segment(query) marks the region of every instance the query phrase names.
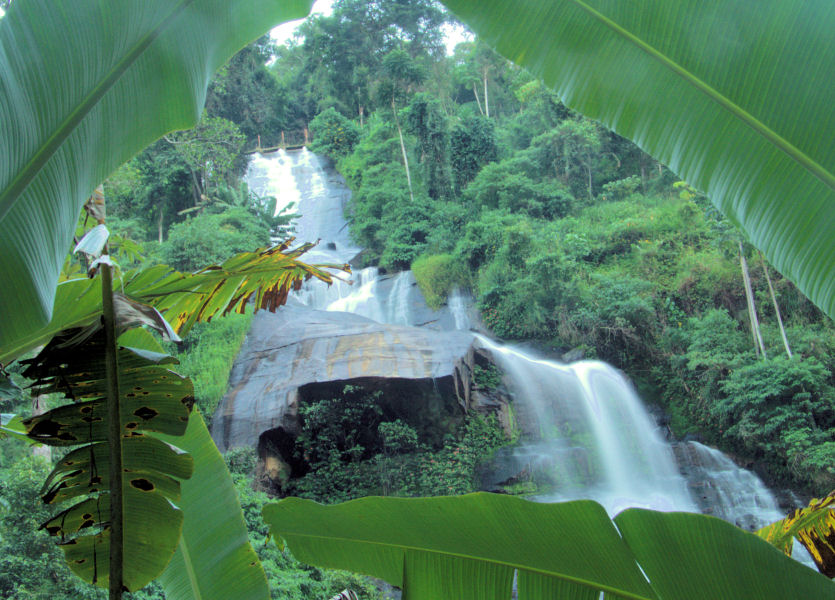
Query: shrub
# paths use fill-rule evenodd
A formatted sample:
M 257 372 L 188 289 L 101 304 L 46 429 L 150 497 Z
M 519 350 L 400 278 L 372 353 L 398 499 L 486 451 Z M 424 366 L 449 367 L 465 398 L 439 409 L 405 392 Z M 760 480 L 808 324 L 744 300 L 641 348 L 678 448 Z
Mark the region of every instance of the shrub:
M 331 107 L 320 113 L 310 122 L 310 130 L 313 140 L 310 146 L 313 151 L 325 154 L 335 159 L 348 155 L 353 150 L 359 139 L 359 130 L 355 124 Z
M 492 120 L 478 116 L 468 116 L 452 129 L 450 140 L 451 152 L 450 156 L 452 169 L 455 176 L 456 189 L 460 191 L 473 179 L 484 165 L 497 159 L 498 153 L 497 149 L 495 128 Z
M 183 346 L 176 351 L 180 363 L 178 371 L 192 379 L 197 405 L 209 422 L 225 391 L 232 366 L 251 324 L 254 315 L 250 314 L 231 314 L 224 318 L 196 324 L 186 337 Z
M 518 161 L 504 161 L 486 165 L 464 191 L 464 198 L 478 209 L 503 209 L 513 213 L 522 213 L 534 218 L 555 219 L 565 216 L 568 212 L 573 201 L 571 194 L 562 184 L 552 180 L 538 181 L 519 171 Z
M 834 462 L 825 463 L 833 457 L 832 430 L 835 425 L 835 389 L 828 383 L 829 373 L 816 359 L 778 357 L 760 360 L 733 370 L 720 385 L 723 397 L 711 406 L 711 412 L 718 418 L 720 430 L 727 441 L 737 448 L 769 462 L 774 471 L 784 476 L 793 475 L 808 484 L 814 483 L 814 478 L 829 480 L 829 484 L 835 483 Z M 822 466 L 828 471 L 820 472 Z
M 415 277 L 428 306 L 434 310 L 438 310 L 456 286 L 464 284 L 464 275 L 462 266 L 456 258 L 449 254 L 439 254 L 437 255 L 424 255 L 415 260 L 411 265 L 411 269 Z
M 220 214 L 202 214 L 172 226 L 167 240 L 159 246 L 159 255 L 162 261 L 181 271 L 192 271 L 214 263 L 218 263 L 239 253 L 270 245 L 270 228 L 254 215 L 244 208 L 233 208 Z

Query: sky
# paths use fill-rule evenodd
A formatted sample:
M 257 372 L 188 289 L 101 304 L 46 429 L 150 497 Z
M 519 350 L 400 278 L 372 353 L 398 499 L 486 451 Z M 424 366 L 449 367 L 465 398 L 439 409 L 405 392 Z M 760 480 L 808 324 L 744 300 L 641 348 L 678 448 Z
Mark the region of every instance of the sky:
M 443 29 L 447 50 L 447 54 L 452 54 L 456 44 L 472 38 L 460 27 L 454 27 L 450 25 L 445 25 Z M 285 23 L 271 30 L 271 37 L 279 44 L 283 44 L 292 38 L 294 30 L 301 24 L 304 19 L 300 19 Z M 321 14 L 328 17 L 332 12 L 332 4 L 333 0 L 316 0 L 312 9 L 311 14 Z

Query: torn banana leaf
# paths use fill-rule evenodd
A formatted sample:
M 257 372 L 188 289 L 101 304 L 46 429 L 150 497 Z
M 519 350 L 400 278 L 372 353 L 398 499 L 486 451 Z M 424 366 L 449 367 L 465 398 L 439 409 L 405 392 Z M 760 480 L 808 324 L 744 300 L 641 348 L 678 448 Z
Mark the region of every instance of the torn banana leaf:
M 86 581 L 101 586 L 108 586 L 110 530 L 110 450 L 107 440 L 107 421 L 106 385 L 103 330 L 95 322 L 93 326 L 61 332 L 33 359 L 26 361 L 25 376 L 33 380 L 34 393 L 60 393 L 72 402 L 24 420 L 21 424 L 30 439 L 53 446 L 80 446 L 61 458 L 43 484 L 42 495 L 45 502 L 55 504 L 71 501 L 75 503 L 42 525 L 46 531 L 61 539 L 60 546 L 71 569 Z M 184 517 L 177 505 L 182 495 L 181 482 L 191 476 L 194 467 L 192 457 L 171 443 L 155 438 L 153 433 L 181 436 L 185 433 L 193 400 L 193 387 L 190 381 L 169 369 L 177 360 L 168 355 L 147 350 L 118 347 L 120 411 L 122 430 L 122 471 L 124 546 L 123 584 L 130 592 L 140 589 L 163 572 L 173 556 L 181 535 Z
M 185 335 L 194 323 L 209 320 L 216 315 L 243 311 L 252 299 L 255 308 L 273 311 L 285 303 L 290 290 L 299 288 L 305 280 L 312 278 L 331 284 L 335 276 L 324 269 L 350 271 L 349 265 L 335 265 L 327 264 L 309 265 L 297 259 L 314 244 L 306 244 L 288 251 L 288 242 L 271 248 L 239 254 L 218 265 L 213 265 L 195 273 L 181 273 L 165 265 L 158 265 L 142 270 L 127 273 L 113 283 L 114 289 L 121 289 L 131 301 L 145 303 L 159 311 L 179 335 Z M 101 284 L 99 279 L 71 279 L 58 285 L 52 320 L 44 327 L 31 329 L 0 349 L 0 363 L 5 364 L 49 340 L 58 333 L 71 328 L 90 325 L 101 315 Z
M 284 540 L 297 559 L 322 567 L 352 570 L 378 577 L 402 588 L 408 600 L 511 600 L 514 571 L 518 579 L 518 600 L 597 600 L 602 592 L 604 599 L 669 600 L 714 600 L 718 599 L 797 600 L 835 598 L 835 584 L 818 573 L 785 556 L 759 538 L 712 516 L 629 509 L 611 520 L 601 505 L 587 500 L 552 504 L 536 503 L 504 495 L 480 493 L 457 497 L 423 498 L 366 498 L 329 506 L 293 497 L 264 506 L 263 515 L 277 541 Z
M 788 555 L 792 555 L 793 540 L 797 539 L 808 551 L 821 573 L 831 578 L 835 578 L 835 490 L 823 499 L 813 498 L 807 507 L 793 511 L 790 515 L 757 531 L 758 535 Z

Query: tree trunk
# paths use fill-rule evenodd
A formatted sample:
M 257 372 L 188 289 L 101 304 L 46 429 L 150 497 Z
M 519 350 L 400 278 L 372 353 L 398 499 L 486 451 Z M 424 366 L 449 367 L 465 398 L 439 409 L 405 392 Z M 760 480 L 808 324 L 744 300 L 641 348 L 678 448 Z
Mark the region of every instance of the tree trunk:
M 477 89 L 476 83 L 477 82 L 473 81 L 473 91 L 476 99 L 480 114 L 484 117 L 484 111 L 481 104 Z
M 563 142 L 563 149 L 564 171 L 564 182 L 567 184 L 569 180 L 570 170 L 569 153 L 570 151 L 568 139 L 566 138 Z
M 591 156 L 587 154 L 585 167 L 586 167 L 588 178 L 588 194 L 589 200 L 593 200 L 593 179 L 592 160 Z
M 195 207 L 199 205 L 201 197 L 203 193 L 202 187 L 199 180 L 198 176 L 194 169 L 189 166 L 189 170 L 191 175 L 193 184 L 192 191 L 193 198 Z
M 401 127 L 397 115 L 396 106 L 393 98 L 392 101 L 392 107 L 394 118 L 398 132 L 406 174 L 410 197 L 410 199 L 413 203 L 414 199 L 408 159 Z
M 792 354 L 785 330 L 777 300 L 766 264 L 762 253 L 758 250 L 759 257 L 761 262 L 768 285 L 771 298 L 773 303 L 781 334 L 785 349 L 789 358 L 792 358 Z
M 748 308 L 749 317 L 755 349 L 757 356 L 761 354 L 763 359 L 767 358 L 759 326 L 747 263 L 745 259 L 743 250 L 742 243 L 738 241 L 740 262 L 744 283 Z
M 487 67 L 485 67 L 483 71 L 484 98 L 485 117 L 489 118 L 490 116 L 489 109 L 488 88 Z
M 587 165 L 586 170 L 587 168 L 588 180 L 588 194 L 589 200 L 593 200 L 593 185 L 592 172 L 591 168 Z

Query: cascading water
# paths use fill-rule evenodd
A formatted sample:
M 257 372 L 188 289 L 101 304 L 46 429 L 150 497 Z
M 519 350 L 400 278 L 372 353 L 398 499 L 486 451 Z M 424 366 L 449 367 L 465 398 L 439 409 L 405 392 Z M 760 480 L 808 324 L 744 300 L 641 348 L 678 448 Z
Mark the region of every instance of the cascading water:
M 539 480 L 538 500 L 545 501 L 591 498 L 601 502 L 611 514 L 629 506 L 708 512 L 747 527 L 759 526 L 780 516 L 773 497 L 753 474 L 743 470 L 719 452 L 694 443 L 671 445 L 666 442 L 625 376 L 605 363 L 585 361 L 568 365 L 535 357 L 527 352 L 477 336 L 482 347 L 489 351 L 503 370 L 523 436 L 522 442 L 499 453 L 485 477 L 486 488 L 505 481 Z M 299 241 L 321 240 L 318 246 L 303 258 L 309 262 L 346 263 L 361 251 L 351 242 L 343 213 L 349 193 L 340 176 L 307 149 L 255 157 L 251 163 L 247 179 L 255 193 L 276 195 L 280 207 L 293 202 L 301 216 L 293 223 Z M 456 291 L 443 311 L 431 311 L 425 305 L 410 271 L 389 276 L 372 267 L 353 273 L 353 286 L 338 281 L 332 286 L 313 285 L 297 294 L 294 301 L 314 309 L 351 312 L 382 323 L 469 330 L 469 298 Z
M 777 507 L 772 494 L 755 474 L 739 467 L 729 458 L 717 450 L 692 441 L 675 444 L 674 448 L 681 470 L 693 482 L 692 491 L 700 510 L 732 522 L 743 528 L 754 529 L 784 517 Z
M 629 383 L 619 372 L 602 362 L 584 361 L 568 365 L 536 358 L 520 350 L 497 344 L 479 335 L 480 341 L 493 355 L 506 374 L 508 385 L 516 406 L 524 442 L 501 458 L 506 473 L 516 471 L 530 478 L 537 478 L 552 489 L 538 498 L 544 501 L 592 498 L 604 505 L 612 515 L 631 506 L 667 510 L 697 510 L 687 490 L 687 483 L 676 467 L 672 449 L 666 444 Z

